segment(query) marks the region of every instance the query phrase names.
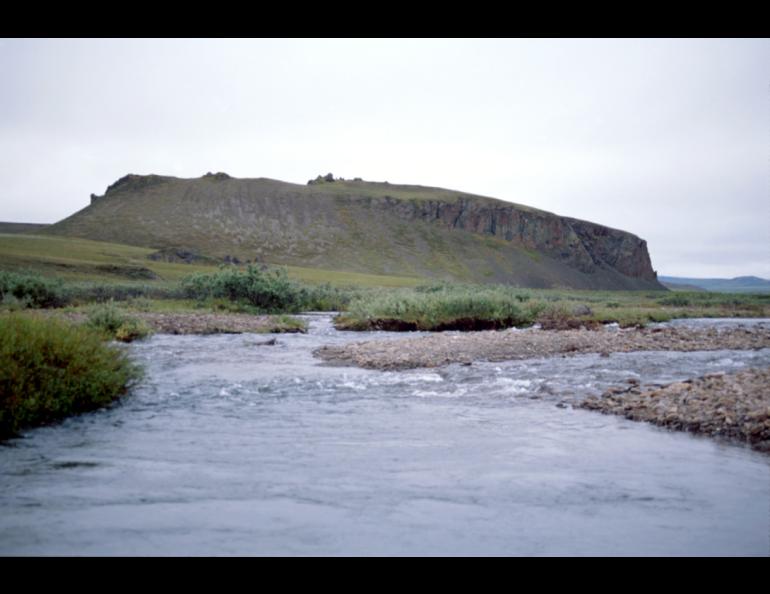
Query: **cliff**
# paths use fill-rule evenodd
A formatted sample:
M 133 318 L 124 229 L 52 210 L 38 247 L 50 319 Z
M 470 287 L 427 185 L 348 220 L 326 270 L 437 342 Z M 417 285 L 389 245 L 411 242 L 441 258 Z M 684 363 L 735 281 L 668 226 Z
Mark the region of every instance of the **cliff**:
M 221 172 L 193 179 L 129 174 L 109 186 L 103 196 L 91 195 L 91 205 L 49 228 L 47 232 L 151 247 L 193 249 L 204 256 L 352 271 L 421 276 L 460 281 L 509 283 L 520 286 L 604 289 L 660 289 L 644 240 L 630 233 L 504 201 L 441 188 L 319 178 L 304 186 L 264 178 L 238 179 Z

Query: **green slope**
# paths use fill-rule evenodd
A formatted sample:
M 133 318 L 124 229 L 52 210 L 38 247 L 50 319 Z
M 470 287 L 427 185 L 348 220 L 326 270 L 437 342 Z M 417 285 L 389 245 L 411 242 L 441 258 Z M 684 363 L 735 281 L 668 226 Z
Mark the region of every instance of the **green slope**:
M 73 281 L 126 282 L 160 283 L 177 281 L 195 272 L 211 273 L 218 267 L 213 264 L 190 264 L 156 261 L 147 258 L 156 251 L 148 248 L 76 238 L 52 236 L 40 236 L 0 233 L 0 270 L 29 271 Z M 423 278 L 354 273 L 350 272 L 289 266 L 287 270 L 289 277 L 309 283 L 319 284 L 326 283 L 337 286 L 370 287 L 412 287 L 426 282 Z

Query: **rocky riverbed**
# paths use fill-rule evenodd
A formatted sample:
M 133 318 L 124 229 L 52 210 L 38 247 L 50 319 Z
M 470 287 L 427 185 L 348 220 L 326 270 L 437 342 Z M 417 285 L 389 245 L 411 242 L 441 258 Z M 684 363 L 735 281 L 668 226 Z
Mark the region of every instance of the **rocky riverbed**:
M 497 361 L 525 359 L 560 355 L 564 356 L 587 353 L 599 353 L 606 357 L 617 352 L 648 351 L 696 351 L 730 349 L 757 349 L 770 347 L 770 327 L 764 324 L 752 327 L 700 328 L 663 327 L 636 329 L 602 328 L 598 330 L 545 330 L 537 329 L 470 332 L 461 334 L 448 332 L 394 340 L 373 340 L 343 345 L 325 346 L 313 351 L 316 356 L 332 364 L 353 365 L 369 369 L 392 370 L 442 366 L 452 363 L 471 364 L 476 361 Z
M 763 452 L 770 453 L 770 368 L 750 369 L 731 374 L 715 373 L 692 379 L 663 386 L 643 386 L 636 380 L 632 380 L 629 385 L 611 388 L 598 397 L 589 397 L 576 407 L 610 414 L 621 415 L 629 419 L 648 422 L 665 427 L 743 442 Z

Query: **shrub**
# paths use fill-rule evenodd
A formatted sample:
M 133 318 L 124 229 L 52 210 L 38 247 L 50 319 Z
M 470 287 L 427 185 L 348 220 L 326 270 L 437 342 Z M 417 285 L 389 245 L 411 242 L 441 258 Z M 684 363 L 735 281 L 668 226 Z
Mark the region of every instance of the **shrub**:
M 66 301 L 65 293 L 60 280 L 47 278 L 34 274 L 19 273 L 6 271 L 0 271 L 0 299 L 5 302 L 7 297 L 14 297 L 17 301 L 16 305 L 22 304 L 27 307 L 37 308 L 60 307 L 64 305 Z
M 459 287 L 438 290 L 430 292 L 403 291 L 358 298 L 351 303 L 347 314 L 339 319 L 338 326 L 353 329 L 424 330 L 440 330 L 459 329 L 463 330 L 494 329 L 531 324 L 539 307 L 533 303 L 524 310 L 513 295 L 501 289 L 473 289 Z
M 142 321 L 126 315 L 111 302 L 110 303 L 94 306 L 89 313 L 87 325 L 96 332 L 100 333 L 105 339 L 113 339 L 125 342 L 130 342 L 136 339 L 145 337 L 151 333 L 151 329 Z
M 86 327 L 75 327 L 56 320 L 40 320 L 12 314 L 0 318 L 0 439 L 12 436 L 23 428 L 50 423 L 65 417 L 105 406 L 124 394 L 139 376 L 139 369 L 128 360 L 124 352 L 103 343 L 99 334 Z
M 93 329 L 107 334 L 112 337 L 117 330 L 127 319 L 125 315 L 111 302 L 109 303 L 95 306 L 90 309 L 87 324 Z
M 340 311 L 347 308 L 352 298 L 352 292 L 334 287 L 326 283 L 327 284 L 312 286 L 303 286 L 299 289 L 300 293 L 299 299 L 301 304 L 301 309 L 305 311 Z
M 265 313 L 296 312 L 300 310 L 307 299 L 301 287 L 289 280 L 285 272 L 281 269 L 265 270 L 251 264 L 245 271 L 231 268 L 221 268 L 217 273 L 211 274 L 198 273 L 183 279 L 182 286 L 186 296 L 201 301 L 212 298 L 224 298 L 234 302 L 244 302 Z
M 152 333 L 151 329 L 144 321 L 133 318 L 128 318 L 118 327 L 114 334 L 115 339 L 122 342 L 129 342 L 146 337 Z
M 683 295 L 673 295 L 660 299 L 659 302 L 662 305 L 674 306 L 679 307 L 686 307 L 691 305 L 692 303 L 691 299 Z

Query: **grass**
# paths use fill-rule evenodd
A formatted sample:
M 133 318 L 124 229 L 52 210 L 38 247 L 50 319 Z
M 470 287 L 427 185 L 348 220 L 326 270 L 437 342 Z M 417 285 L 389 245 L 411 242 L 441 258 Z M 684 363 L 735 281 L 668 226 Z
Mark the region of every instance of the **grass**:
M 345 288 L 358 287 L 384 287 L 388 288 L 415 287 L 425 283 L 427 279 L 420 277 L 411 277 L 391 275 L 369 274 L 345 271 L 340 271 L 293 266 L 284 266 L 290 279 L 309 284 L 322 284 L 327 283 L 333 286 Z
M 24 428 L 48 424 L 68 416 L 96 409 L 108 405 L 124 394 L 139 376 L 139 369 L 127 359 L 125 352 L 104 343 L 100 334 L 86 327 L 75 327 L 57 320 L 38 320 L 16 314 L 0 315 L 0 439 L 11 437 Z
M 30 272 L 57 278 L 82 285 L 135 284 L 137 272 L 148 269 L 156 278 L 141 278 L 142 284 L 160 287 L 169 287 L 193 273 L 210 273 L 217 270 L 217 265 L 200 263 L 190 264 L 148 260 L 148 256 L 158 251 L 153 249 L 74 238 L 54 236 L 40 236 L 0 233 L 0 270 Z M 290 279 L 309 284 L 329 284 L 340 287 L 401 287 L 416 286 L 425 282 L 424 278 L 330 270 L 297 266 L 284 266 Z
M 643 326 L 652 322 L 662 322 L 677 318 L 704 317 L 770 317 L 770 296 L 763 295 L 695 293 L 678 295 L 679 299 L 671 300 L 671 293 L 619 291 L 572 291 L 520 289 L 500 285 L 490 286 L 445 284 L 419 287 L 414 289 L 380 290 L 358 293 L 352 300 L 346 312 L 337 319 L 337 328 L 352 330 L 407 330 L 490 329 L 539 323 L 545 328 L 595 327 L 607 323 L 617 323 L 622 327 Z
M 216 270 L 214 265 L 175 263 L 149 260 L 148 256 L 158 250 L 146 248 L 67 237 L 14 234 L 0 234 L 0 269 L 12 271 L 29 271 L 73 282 L 127 282 L 139 280 L 160 283 L 177 281 L 194 272 Z

